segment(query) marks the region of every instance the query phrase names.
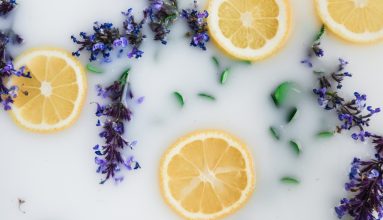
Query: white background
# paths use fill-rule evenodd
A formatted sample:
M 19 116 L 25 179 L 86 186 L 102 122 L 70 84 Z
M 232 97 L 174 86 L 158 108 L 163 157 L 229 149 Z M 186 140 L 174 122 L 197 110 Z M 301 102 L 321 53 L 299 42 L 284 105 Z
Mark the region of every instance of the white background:
M 211 55 L 219 53 L 211 43 L 207 53 L 188 46 L 188 39 L 184 39 L 184 23 L 179 21 L 171 35 L 167 47 L 152 42 L 150 33 L 143 46 L 144 56 L 139 62 L 122 58 L 105 67 L 106 73 L 99 75 L 89 74 L 89 94 L 79 121 L 71 128 L 57 134 L 41 135 L 27 132 L 17 127 L 5 112 L 0 112 L 0 220 L 37 220 L 168 219 L 180 219 L 167 206 L 160 196 L 158 184 L 158 165 L 162 153 L 176 138 L 196 129 L 207 128 L 217 128 L 229 131 L 245 141 L 253 152 L 257 175 L 257 189 L 247 205 L 229 219 L 246 220 L 250 219 L 269 220 L 328 220 L 337 219 L 332 209 L 345 194 L 342 186 L 347 179 L 350 162 L 355 155 L 368 159 L 372 146 L 354 143 L 347 133 L 328 140 L 313 139 L 315 132 L 330 127 L 324 122 L 333 120 L 334 114 L 320 110 L 310 92 L 316 82 L 313 74 L 299 63 L 320 25 L 311 1 L 291 0 L 293 12 L 293 30 L 285 48 L 276 56 L 250 66 L 235 64 L 223 57 L 227 65 L 235 65 L 227 84 L 221 87 L 218 83 L 216 71 L 210 60 Z M 69 35 L 91 30 L 93 21 L 111 21 L 120 25 L 122 21 L 121 11 L 133 7 L 138 17 L 146 1 L 130 0 L 64 0 L 20 0 L 18 7 L 10 18 L 12 24 L 2 21 L 2 27 L 11 26 L 26 39 L 25 44 L 12 52 L 16 55 L 29 48 L 44 46 L 60 47 L 73 51 L 76 47 L 71 42 Z M 89 103 L 98 100 L 93 87 L 98 83 L 109 84 L 128 66 L 132 67 L 131 83 L 135 96 L 146 96 L 143 105 L 131 104 L 135 115 L 127 130 L 127 139 L 139 141 L 133 153 L 142 166 L 141 171 L 125 172 L 125 181 L 117 186 L 112 182 L 102 185 L 98 184 L 102 176 L 96 174 L 92 147 L 101 141 L 98 137 L 99 130 L 96 126 L 95 105 Z M 354 89 L 368 94 L 370 105 L 383 106 L 382 87 L 383 77 L 382 44 L 366 46 L 355 46 L 344 42 L 329 33 L 323 42 L 329 62 L 329 66 L 336 65 L 336 57 L 342 57 L 350 61 L 349 69 L 354 75 L 353 79 L 347 81 L 344 86 L 345 93 L 351 95 Z M 268 132 L 269 125 L 283 125 L 284 113 L 273 106 L 269 95 L 276 85 L 285 80 L 298 81 L 303 88 L 304 96 L 299 105 L 301 115 L 293 125 L 284 126 L 284 139 L 279 142 L 273 141 Z M 303 148 L 302 156 L 297 158 L 286 143 L 291 137 L 301 141 Z M 279 178 L 285 175 L 295 175 L 302 181 L 299 186 L 287 186 L 280 183 Z M 171 94 L 175 90 L 181 91 L 187 101 L 185 107 L 180 109 Z M 195 95 L 202 91 L 210 92 L 218 98 L 216 104 L 199 98 Z M 383 117 L 377 115 L 370 130 L 382 134 Z M 23 214 L 18 208 L 18 197 L 26 201 L 22 208 Z M 183 6 L 191 5 L 191 1 L 182 1 Z M 86 53 L 80 59 L 87 64 Z

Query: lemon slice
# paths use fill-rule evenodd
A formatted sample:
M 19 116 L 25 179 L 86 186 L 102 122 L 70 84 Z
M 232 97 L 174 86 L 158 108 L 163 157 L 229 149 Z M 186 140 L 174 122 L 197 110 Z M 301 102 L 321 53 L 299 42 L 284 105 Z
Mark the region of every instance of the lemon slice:
M 61 130 L 71 125 L 78 117 L 83 105 L 86 94 L 86 89 L 87 85 L 85 71 L 82 65 L 69 53 L 61 49 L 45 48 L 41 48 L 28 51 L 16 59 L 15 63 L 15 67 L 19 68 L 24 65 L 27 71 L 30 71 L 32 78 L 12 77 L 10 81 L 11 84 L 18 86 L 19 90 L 18 96 L 15 100 L 11 113 L 16 123 L 22 127 L 32 131 L 41 132 L 51 132 Z
M 322 20 L 330 30 L 340 37 L 346 40 L 357 43 L 366 43 L 378 41 L 383 39 L 383 0 L 315 0 L 317 11 Z
M 208 7 L 209 16 L 208 19 L 208 28 L 214 42 L 229 55 L 237 59 L 255 61 L 271 56 L 284 45 L 286 41 L 291 28 L 291 11 L 290 6 L 287 0 L 210 0 Z
M 243 206 L 249 198 L 254 190 L 255 182 L 255 173 L 252 158 L 245 144 L 229 134 L 222 131 L 210 130 L 206 130 L 190 134 L 180 139 L 172 146 L 168 150 L 164 155 L 160 167 L 160 183 L 162 195 L 167 203 L 178 213 L 186 219 L 217 219 L 233 213 Z

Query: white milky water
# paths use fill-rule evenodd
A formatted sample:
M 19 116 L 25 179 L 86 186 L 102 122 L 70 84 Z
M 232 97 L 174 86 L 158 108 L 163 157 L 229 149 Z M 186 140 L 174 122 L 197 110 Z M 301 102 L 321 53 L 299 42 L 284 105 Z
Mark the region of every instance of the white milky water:
M 79 120 L 73 127 L 57 134 L 41 135 L 27 132 L 17 127 L 5 111 L 0 114 L 0 220 L 39 220 L 166 219 L 180 219 L 163 201 L 159 193 L 158 178 L 158 166 L 161 155 L 176 138 L 196 129 L 215 128 L 226 130 L 236 135 L 247 143 L 254 157 L 257 175 L 256 191 L 244 208 L 227 219 L 235 220 L 336 220 L 333 208 L 346 193 L 343 189 L 348 173 L 350 162 L 355 155 L 367 159 L 372 153 L 370 145 L 354 143 L 347 134 L 319 140 L 314 137 L 319 130 L 331 128 L 331 122 L 336 117 L 331 113 L 321 111 L 311 93 L 315 80 L 311 71 L 300 64 L 313 37 L 320 26 L 311 1 L 291 0 L 293 12 L 293 31 L 284 49 L 274 57 L 249 66 L 233 62 L 221 55 L 214 45 L 209 44 L 206 53 L 191 47 L 183 36 L 185 29 L 182 20 L 177 23 L 170 35 L 168 45 L 164 46 L 152 41 L 150 32 L 142 48 L 145 52 L 143 58 L 137 61 L 123 58 L 103 67 L 107 72 L 100 75 L 88 73 L 89 94 Z M 14 29 L 27 40 L 23 46 L 12 50 L 15 55 L 29 48 L 45 46 L 61 47 L 71 51 L 76 49 L 70 39 L 70 35 L 90 30 L 94 21 L 122 23 L 121 10 L 133 7 L 138 17 L 146 1 L 128 0 L 19 0 L 19 6 L 11 17 Z M 90 103 L 98 100 L 94 88 L 97 83 L 110 84 L 127 66 L 132 68 L 130 81 L 136 97 L 145 96 L 143 105 L 133 104 L 134 117 L 127 129 L 127 139 L 139 141 L 133 153 L 143 168 L 135 172 L 124 171 L 125 181 L 117 187 L 111 182 L 104 185 L 98 184 L 102 176 L 97 174 L 92 147 L 102 141 L 98 137 L 99 130 L 96 126 L 95 105 Z M 344 91 L 351 95 L 354 89 L 368 94 L 369 103 L 374 106 L 383 106 L 382 88 L 383 76 L 382 45 L 356 46 L 343 42 L 330 33 L 323 42 L 329 67 L 336 65 L 338 56 L 350 60 L 349 69 L 355 76 L 344 84 Z M 294 123 L 288 125 L 284 124 L 285 110 L 275 108 L 270 98 L 271 91 L 280 83 L 287 80 L 298 82 L 302 88 L 302 95 L 298 104 L 300 115 Z M 218 85 L 218 74 L 210 59 L 212 55 L 217 55 L 225 66 L 232 66 L 232 72 L 225 86 Z M 272 139 L 268 130 L 270 125 L 283 126 L 283 138 L 279 142 Z M 286 143 L 291 139 L 299 140 L 303 147 L 301 156 L 297 157 Z M 301 184 L 297 186 L 283 185 L 278 179 L 286 175 L 299 177 Z M 373 132 L 383 133 L 383 119 L 381 115 L 374 118 L 371 128 Z M 176 90 L 183 94 L 186 104 L 181 110 L 171 93 Z M 196 97 L 199 92 L 212 93 L 217 99 L 215 103 Z M 18 210 L 18 197 L 26 201 L 21 208 L 25 214 Z M 80 60 L 86 65 L 88 53 L 84 53 Z M 193 1 L 181 1 L 183 6 L 191 5 Z M 1 27 L 10 26 L 9 22 L 1 21 Z

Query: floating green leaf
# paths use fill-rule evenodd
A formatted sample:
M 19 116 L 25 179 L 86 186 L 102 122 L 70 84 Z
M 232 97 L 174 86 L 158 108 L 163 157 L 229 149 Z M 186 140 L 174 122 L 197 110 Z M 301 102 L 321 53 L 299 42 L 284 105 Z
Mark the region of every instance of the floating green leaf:
M 313 73 L 319 75 L 321 75 L 325 73 L 326 72 L 320 71 L 318 71 L 314 70 Z
M 295 107 L 294 107 L 288 112 L 286 120 L 288 124 L 289 123 L 296 119 L 298 115 L 298 109 Z
M 289 143 L 294 152 L 298 155 L 302 154 L 301 153 L 301 149 L 302 150 L 301 146 L 298 142 L 294 140 L 290 140 Z
M 178 92 L 176 91 L 177 92 L 173 92 L 173 94 L 181 107 L 183 107 L 185 104 L 183 96 Z
M 230 73 L 230 69 L 229 68 L 225 68 L 222 72 L 220 78 L 220 82 L 221 84 L 225 84 L 227 80 Z
M 86 67 L 89 72 L 96 73 L 103 73 L 104 71 L 100 68 L 96 66 L 92 65 L 94 64 L 88 63 L 86 66 Z
M 298 88 L 297 84 L 292 82 L 283 82 L 275 89 L 271 96 L 276 106 L 279 107 L 282 105 L 287 98 L 289 93 L 293 92 L 297 93 L 301 93 L 301 92 Z
M 125 70 L 120 77 L 119 81 L 121 85 L 125 85 L 127 83 L 129 76 L 130 68 L 129 68 Z
M 300 181 L 293 177 L 287 176 L 283 177 L 279 180 L 283 183 L 288 184 L 292 184 L 296 185 L 300 183 Z
M 333 131 L 322 131 L 318 133 L 317 136 L 321 138 L 329 138 L 334 136 L 335 132 Z
M 274 139 L 279 140 L 280 140 L 280 135 L 281 137 L 279 130 L 276 128 L 272 126 L 269 128 L 271 135 L 272 135 Z
M 215 101 L 217 99 L 215 97 L 209 94 L 205 93 L 198 93 L 198 95 L 199 97 L 207 99 L 211 101 Z
M 247 65 L 251 65 L 253 63 L 251 61 L 247 60 L 243 60 L 240 62 Z
M 212 56 L 212 60 L 215 66 L 218 68 L 220 67 L 220 63 L 217 57 L 216 56 Z

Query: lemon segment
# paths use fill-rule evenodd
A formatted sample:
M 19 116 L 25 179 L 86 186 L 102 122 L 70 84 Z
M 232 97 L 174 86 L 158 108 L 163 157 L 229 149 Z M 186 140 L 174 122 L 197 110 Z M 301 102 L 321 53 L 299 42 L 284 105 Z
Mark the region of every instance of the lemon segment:
M 205 130 L 190 134 L 182 138 L 169 148 L 162 158 L 160 169 L 160 184 L 162 194 L 166 202 L 178 213 L 186 219 L 217 219 L 233 213 L 243 206 L 252 194 L 255 184 L 255 174 L 252 157 L 245 144 L 226 132 L 214 130 Z
M 285 43 L 291 28 L 291 12 L 289 3 L 285 0 L 210 0 L 208 7 L 209 14 L 208 21 L 209 32 L 214 42 L 229 55 L 237 59 L 255 61 L 271 56 L 279 50 Z
M 14 67 L 19 68 L 25 65 L 26 71 L 30 71 L 32 79 L 14 76 L 10 80 L 11 84 L 18 86 L 19 90 L 18 96 L 15 100 L 11 113 L 15 122 L 22 127 L 32 131 L 46 133 L 61 130 L 71 125 L 78 117 L 83 105 L 85 98 L 87 85 L 85 71 L 82 65 L 69 53 L 61 49 L 49 48 L 29 50 L 16 59 Z
M 383 1 L 379 0 L 315 0 L 316 8 L 320 18 L 328 28 L 338 36 L 348 41 L 358 43 L 369 43 L 379 41 L 383 39 Z

